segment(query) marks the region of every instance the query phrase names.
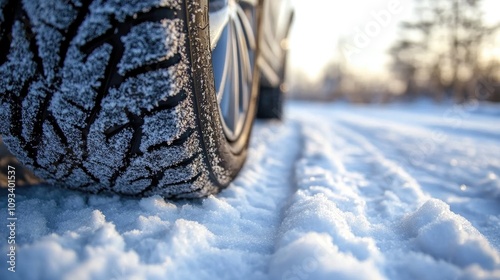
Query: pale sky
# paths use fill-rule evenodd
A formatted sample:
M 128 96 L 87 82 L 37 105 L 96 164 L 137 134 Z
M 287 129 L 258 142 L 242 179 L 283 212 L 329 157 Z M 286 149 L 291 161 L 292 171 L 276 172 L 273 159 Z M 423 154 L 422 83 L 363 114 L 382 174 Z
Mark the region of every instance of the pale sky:
M 353 0 L 343 1 L 321 0 L 294 0 L 296 12 L 294 25 L 290 37 L 290 45 L 289 64 L 292 71 L 299 69 L 311 79 L 319 77 L 325 66 L 333 60 L 338 60 L 340 55 L 343 54 L 350 69 L 355 70 L 367 76 L 383 78 L 387 77 L 387 65 L 390 61 L 387 50 L 398 36 L 400 22 L 409 19 L 414 11 L 413 6 L 414 0 Z M 500 0 L 484 0 L 485 9 L 487 22 L 498 22 L 500 18 L 498 14 L 500 10 Z M 348 44 L 339 44 L 339 40 Z

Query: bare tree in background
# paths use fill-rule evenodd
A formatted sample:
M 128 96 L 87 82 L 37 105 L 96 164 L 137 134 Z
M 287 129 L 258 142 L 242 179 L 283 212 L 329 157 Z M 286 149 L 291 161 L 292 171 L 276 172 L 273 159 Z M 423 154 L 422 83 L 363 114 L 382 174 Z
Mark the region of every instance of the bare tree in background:
M 390 52 L 393 58 L 392 70 L 400 79 L 406 83 L 406 95 L 410 97 L 422 95 L 429 95 L 437 99 L 441 99 L 447 96 L 452 96 L 459 102 L 469 99 L 474 98 L 474 91 L 480 79 L 498 79 L 498 61 L 486 61 L 482 58 L 481 53 L 488 42 L 495 39 L 496 32 L 500 26 L 486 26 L 483 19 L 480 0 L 416 0 L 415 20 L 404 22 L 401 26 L 403 37 L 395 43 Z

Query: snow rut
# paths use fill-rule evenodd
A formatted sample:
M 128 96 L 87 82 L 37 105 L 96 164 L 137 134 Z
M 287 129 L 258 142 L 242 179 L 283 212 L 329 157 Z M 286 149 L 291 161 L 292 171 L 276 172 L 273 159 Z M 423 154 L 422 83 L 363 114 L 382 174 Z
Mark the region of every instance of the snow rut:
M 500 266 L 499 254 L 482 234 L 467 220 L 451 211 L 449 205 L 425 192 L 419 183 L 400 162 L 392 160 L 391 150 L 381 150 L 361 131 L 351 129 L 338 120 L 337 115 L 315 111 L 315 115 L 308 114 L 298 117 L 297 122 L 301 124 L 304 141 L 303 151 L 296 167 L 297 192 L 293 195 L 280 229 L 275 253 L 271 262 L 270 276 L 274 279 L 332 279 L 336 278 L 359 279 L 389 278 L 394 279 L 429 279 L 437 277 L 451 278 L 485 276 L 498 277 Z M 330 122 L 323 121 L 328 117 Z
M 276 245 L 276 251 L 271 261 L 270 272 L 271 279 L 335 279 L 335 277 L 366 278 L 372 279 L 383 278 L 376 268 L 376 264 L 381 260 L 381 255 L 372 239 L 368 238 L 369 232 L 369 223 L 366 218 L 364 202 L 353 187 L 353 182 L 357 179 L 345 177 L 346 168 L 341 158 L 336 156 L 338 152 L 335 147 L 330 145 L 334 132 L 317 125 L 313 122 L 301 123 L 301 130 L 304 136 L 304 144 L 301 156 L 295 167 L 295 178 L 297 191 L 293 194 L 281 225 Z
M 373 119 L 354 117 L 350 115 L 341 117 L 340 123 L 363 135 L 370 135 L 370 143 L 389 159 L 394 162 L 417 180 L 423 191 L 430 193 L 434 197 L 445 201 L 455 213 L 465 217 L 488 238 L 496 248 L 500 250 L 500 237 L 497 231 L 499 207 L 498 200 L 500 196 L 500 180 L 496 174 L 500 174 L 500 149 L 497 143 L 488 137 L 484 138 L 484 133 L 461 135 L 461 127 L 450 128 L 443 130 L 434 127 L 444 126 L 437 121 L 432 122 L 440 124 L 425 128 L 421 123 L 414 126 L 409 126 L 396 120 L 379 122 L 384 124 L 374 125 Z M 481 119 L 481 123 L 489 121 Z

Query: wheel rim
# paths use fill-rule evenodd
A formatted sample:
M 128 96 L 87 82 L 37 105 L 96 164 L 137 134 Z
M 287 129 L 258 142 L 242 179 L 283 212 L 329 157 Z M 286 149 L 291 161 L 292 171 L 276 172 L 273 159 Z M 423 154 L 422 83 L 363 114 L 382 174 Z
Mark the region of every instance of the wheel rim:
M 255 18 L 256 1 L 218 0 L 210 0 L 210 32 L 212 51 L 212 62 L 214 74 L 215 87 L 223 129 L 227 139 L 232 142 L 238 140 L 248 119 L 249 108 L 251 100 L 253 71 L 254 67 L 256 16 Z

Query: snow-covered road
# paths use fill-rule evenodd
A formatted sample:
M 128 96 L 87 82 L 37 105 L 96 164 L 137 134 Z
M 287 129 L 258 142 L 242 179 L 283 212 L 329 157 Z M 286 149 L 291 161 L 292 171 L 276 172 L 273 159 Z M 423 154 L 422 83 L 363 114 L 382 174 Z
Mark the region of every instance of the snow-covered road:
M 358 107 L 350 105 L 322 105 L 294 102 L 287 107 L 287 119 L 283 122 L 259 122 L 254 129 L 248 161 L 239 177 L 219 195 L 196 201 L 166 201 L 159 197 L 139 199 L 87 194 L 41 186 L 17 188 L 16 273 L 6 271 L 7 231 L 2 229 L 2 262 L 1 279 L 478 279 L 500 279 L 500 106 L 477 107 L 477 103 L 435 106 L 427 104 L 383 107 Z M 1 220 L 6 223 L 6 203 L 1 203 Z M 6 200 L 7 192 L 2 188 L 0 195 Z

